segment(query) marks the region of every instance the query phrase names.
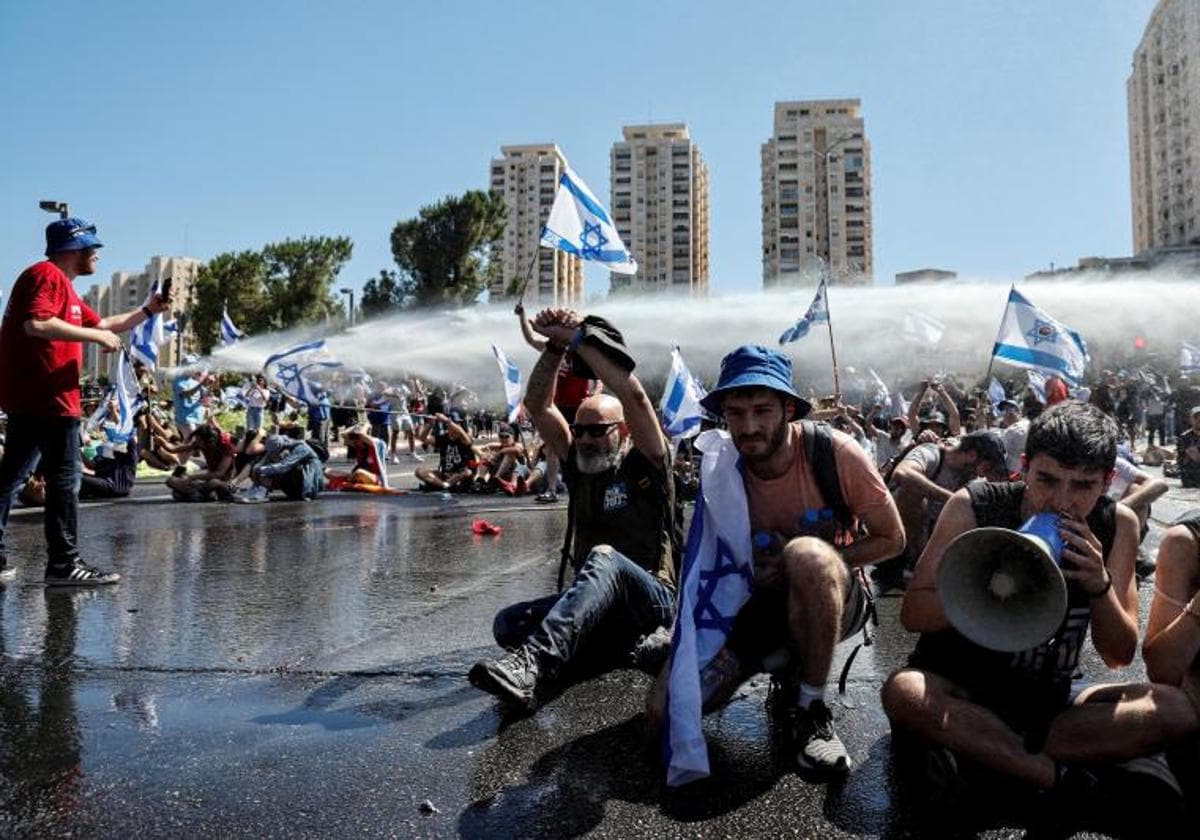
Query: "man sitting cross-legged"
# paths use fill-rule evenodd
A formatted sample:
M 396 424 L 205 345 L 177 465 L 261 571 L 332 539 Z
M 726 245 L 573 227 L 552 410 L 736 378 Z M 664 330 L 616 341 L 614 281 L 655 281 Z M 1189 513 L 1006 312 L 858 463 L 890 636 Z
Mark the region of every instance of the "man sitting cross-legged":
M 1039 789 L 1079 790 L 1076 781 L 1106 779 L 1114 762 L 1150 755 L 1195 729 L 1195 714 L 1180 688 L 1147 684 L 1093 685 L 1081 689 L 1072 683 L 1089 630 L 1096 650 L 1110 669 L 1130 664 L 1138 645 L 1138 602 L 1133 575 L 1139 524 L 1132 511 L 1103 497 L 1116 457 L 1118 432 L 1115 423 L 1096 407 L 1066 401 L 1046 411 L 1031 423 L 1023 463 L 1026 482 L 973 483 L 955 493 L 946 505 L 918 564 L 902 605 L 901 620 L 908 630 L 922 634 L 907 667 L 889 677 L 881 696 L 899 744 L 917 743 L 912 753 L 947 768 L 951 784 L 938 792 L 962 789 L 962 761 Z M 1062 568 L 1068 591 L 1068 607 L 1058 630 L 1045 644 L 1015 654 L 992 651 L 970 642 L 950 625 L 936 579 L 947 545 L 966 531 L 986 525 L 1016 530 L 1030 515 L 1055 512 L 1061 516 Z M 1150 775 L 1126 776 L 1146 781 Z
M 529 379 L 525 405 L 547 448 L 560 456 L 569 492 L 576 576 L 566 591 L 509 607 L 496 617 L 493 629 L 497 642 L 511 651 L 500 659 L 477 661 L 468 674 L 473 685 L 527 710 L 535 707 L 538 689 L 573 665 L 610 666 L 615 658 L 628 658 L 638 639 L 672 622 L 675 602 L 675 546 L 672 537 L 674 502 L 668 451 L 655 410 L 637 377 L 620 333 L 599 318 L 583 320 L 571 310 L 545 310 L 536 317 L 533 328 L 549 339 Z M 573 423 L 569 426 L 554 403 L 555 376 L 568 346 L 605 385 L 606 394 L 586 398 L 579 406 Z

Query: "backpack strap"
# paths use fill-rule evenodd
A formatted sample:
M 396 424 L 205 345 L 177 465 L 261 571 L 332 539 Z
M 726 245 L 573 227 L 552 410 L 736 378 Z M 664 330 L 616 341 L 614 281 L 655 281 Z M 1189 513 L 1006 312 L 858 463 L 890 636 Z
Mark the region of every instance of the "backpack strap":
M 810 466 L 819 489 L 826 504 L 833 512 L 835 521 L 844 529 L 850 529 L 853 525 L 854 516 L 843 495 L 838 474 L 832 434 L 827 423 L 801 420 L 802 438 L 805 451 L 806 461 Z

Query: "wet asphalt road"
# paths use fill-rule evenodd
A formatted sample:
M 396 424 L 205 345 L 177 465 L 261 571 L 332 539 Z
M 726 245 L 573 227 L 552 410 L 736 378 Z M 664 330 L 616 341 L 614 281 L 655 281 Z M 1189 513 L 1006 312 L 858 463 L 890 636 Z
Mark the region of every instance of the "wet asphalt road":
M 882 599 L 877 643 L 860 654 L 834 713 L 856 769 L 841 786 L 810 784 L 790 771 L 764 709 L 766 682 L 756 678 L 721 712 L 705 722 L 715 777 L 679 791 L 668 790 L 640 716 L 648 676 L 621 670 L 571 687 L 528 719 L 508 720 L 489 697 L 471 688 L 464 676 L 472 661 L 494 652 L 490 618 L 499 607 L 552 590 L 564 511 L 496 497 L 449 500 L 422 494 L 386 498 L 335 494 L 310 503 L 275 502 L 258 506 L 170 504 L 156 483 L 144 482 L 126 503 L 85 505 L 81 515 L 82 545 L 89 560 L 122 572 L 123 583 L 100 591 L 62 592 L 40 586 L 43 546 L 38 512 L 17 512 L 9 528 L 19 579 L 0 589 L 0 836 L 569 836 L 917 836 L 925 833 L 896 797 L 886 720 L 877 703 L 879 685 L 910 651 L 913 640 L 897 626 L 898 599 Z M 1155 506 L 1155 519 L 1165 521 L 1200 502 L 1197 492 L 1175 490 Z M 469 526 L 480 515 L 504 527 L 500 537 L 476 537 Z M 1012 814 L 984 836 L 1020 836 L 1020 814 Z M 1140 662 L 1106 679 L 1138 678 Z M 1153 553 L 1162 529 L 1154 522 L 1146 545 Z M 1142 592 L 1144 622 L 1151 588 Z

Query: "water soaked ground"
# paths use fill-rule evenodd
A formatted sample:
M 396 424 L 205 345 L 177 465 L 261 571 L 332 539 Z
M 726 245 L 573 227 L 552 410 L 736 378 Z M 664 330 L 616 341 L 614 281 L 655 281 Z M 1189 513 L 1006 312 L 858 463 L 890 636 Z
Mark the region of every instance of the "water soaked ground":
M 879 685 L 910 651 L 913 640 L 897 626 L 898 599 L 882 599 L 877 643 L 861 652 L 834 715 L 856 768 L 841 787 L 809 784 L 790 771 L 764 708 L 766 681 L 752 681 L 725 711 L 706 721 L 715 777 L 679 791 L 668 790 L 640 714 L 649 678 L 634 671 L 617 671 L 570 688 L 529 718 L 510 721 L 463 677 L 473 660 L 493 652 L 490 618 L 503 605 L 552 590 L 564 511 L 494 497 L 449 501 L 420 494 L 391 498 L 332 495 L 315 502 L 248 506 L 171 504 L 149 483 L 129 502 L 84 507 L 80 528 L 87 557 L 126 576 L 119 586 L 99 591 L 61 592 L 41 587 L 41 524 L 36 512 L 16 513 L 10 531 L 20 579 L 0 589 L 0 836 L 196 836 L 575 836 L 902 836 L 923 834 L 897 800 L 887 724 L 877 702 Z M 1176 491 L 1155 506 L 1155 520 L 1166 521 L 1200 501 L 1194 491 Z M 472 518 L 484 517 L 504 527 L 499 538 L 472 535 Z M 1146 543 L 1152 553 L 1163 529 L 1155 522 Z M 1140 663 L 1107 680 L 1140 677 Z M 987 836 L 1020 836 L 1002 824 Z M 1143 589 L 1143 622 L 1151 591 Z

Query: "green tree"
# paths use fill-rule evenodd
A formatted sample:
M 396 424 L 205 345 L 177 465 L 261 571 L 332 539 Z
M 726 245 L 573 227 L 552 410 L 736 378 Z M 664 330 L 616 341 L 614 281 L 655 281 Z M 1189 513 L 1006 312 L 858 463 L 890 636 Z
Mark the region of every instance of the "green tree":
M 286 328 L 323 319 L 341 310 L 332 290 L 338 274 L 352 254 L 352 241 L 346 237 L 305 237 L 298 240 L 287 240 L 265 246 L 262 255 L 266 266 L 265 291 L 275 314 L 275 325 L 280 328 Z
M 401 273 L 413 286 L 413 306 L 465 305 L 473 303 L 501 270 L 498 253 L 506 222 L 506 208 L 502 197 L 489 191 L 469 191 L 460 196 L 451 196 L 435 204 L 421 208 L 417 217 L 396 223 L 391 235 L 392 253 Z
M 412 281 L 402 277 L 395 271 L 381 270 L 378 277 L 367 281 L 362 288 L 360 310 L 365 317 L 377 315 L 393 310 L 406 308 L 412 304 L 414 289 Z
M 274 324 L 272 308 L 265 291 L 266 263 L 261 253 L 253 251 L 244 251 L 240 253 L 225 253 L 217 255 L 199 269 L 190 301 L 175 300 L 176 309 L 185 312 L 201 352 L 209 353 L 219 340 L 222 309 L 227 306 L 231 318 L 244 333 L 251 334 L 269 329 Z

